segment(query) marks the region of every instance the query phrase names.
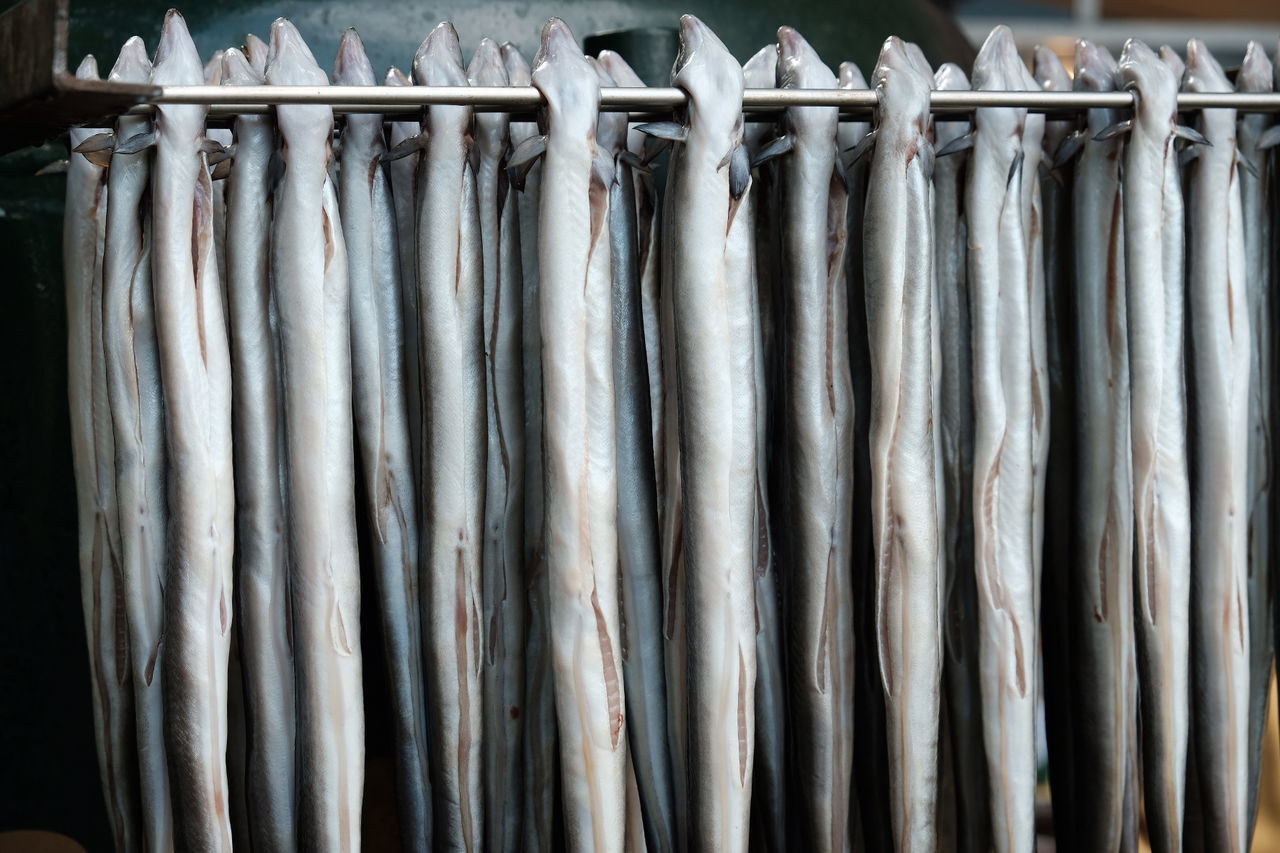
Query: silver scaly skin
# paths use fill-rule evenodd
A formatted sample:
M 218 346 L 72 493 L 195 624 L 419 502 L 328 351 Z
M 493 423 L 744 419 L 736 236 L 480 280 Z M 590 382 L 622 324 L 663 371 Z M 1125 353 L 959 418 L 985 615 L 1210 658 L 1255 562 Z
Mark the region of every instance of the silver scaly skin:
M 277 142 L 273 117 L 242 114 L 234 122 L 235 153 L 227 179 L 227 268 L 225 273 L 233 376 L 233 438 L 236 472 L 237 554 L 237 642 L 242 671 L 247 744 L 245 797 L 251 845 L 264 851 L 296 848 L 294 658 L 290 624 L 285 445 L 279 315 L 269 277 L 273 179 L 272 164 Z M 223 85 L 263 85 L 267 46 L 251 36 L 243 52 L 233 48 L 224 54 Z
M 290 105 L 276 109 L 283 144 L 284 172 L 276 194 L 271 237 L 272 281 L 280 317 L 289 508 L 290 586 L 295 647 L 297 722 L 297 835 L 302 848 L 319 850 L 359 850 L 364 771 L 364 725 L 361 671 L 359 572 L 355 524 L 350 307 L 347 258 L 335 188 L 330 178 L 332 111 L 325 105 Z M 328 80 L 293 25 L 281 18 L 273 24 L 266 78 L 270 85 L 328 85 Z
M 1188 205 L 1193 212 L 1188 231 L 1186 282 L 1192 358 L 1187 370 L 1191 401 L 1189 434 L 1195 437 L 1192 477 L 1192 713 L 1205 849 L 1242 853 L 1248 849 L 1249 714 L 1250 706 L 1248 575 L 1250 380 L 1251 348 L 1244 231 L 1236 147 L 1236 110 L 1202 110 L 1198 129 L 1211 144 L 1197 147 L 1190 166 Z M 1184 92 L 1231 92 L 1233 87 L 1201 41 L 1188 42 Z
M 932 72 L 917 48 L 891 37 L 883 46 L 873 77 L 880 104 L 868 186 L 864 234 L 867 311 L 871 359 L 870 442 L 872 507 L 877 581 L 877 634 L 887 710 L 891 789 L 890 808 L 897 851 L 931 851 L 937 846 L 938 738 L 942 661 L 939 516 L 935 424 L 935 337 L 937 332 L 931 187 L 934 153 L 928 134 Z
M 428 774 L 428 740 L 420 638 L 418 517 L 406 387 L 411 380 L 403 369 L 405 346 L 396 214 L 388 173 L 379 160 L 386 150 L 381 115 L 352 113 L 346 120 L 340 157 L 340 209 L 350 282 L 352 389 L 357 447 L 365 482 L 366 511 L 374 541 L 373 560 L 387 667 L 390 683 L 397 800 L 402 844 L 405 850 L 428 851 L 431 844 L 431 792 Z M 348 29 L 342 37 L 334 69 L 335 85 L 376 86 L 373 70 L 356 30 Z
M 546 154 L 543 163 L 539 239 L 539 308 L 543 355 L 546 557 L 550 591 L 551 642 L 564 792 L 564 818 L 567 849 L 604 852 L 624 850 L 626 827 L 626 723 L 618 603 L 614 398 L 612 363 L 610 242 L 607 235 L 609 187 L 615 176 L 610 158 L 596 147 L 595 136 L 599 99 L 599 79 L 566 24 L 553 17 L 544 28 L 531 79 L 546 99 Z

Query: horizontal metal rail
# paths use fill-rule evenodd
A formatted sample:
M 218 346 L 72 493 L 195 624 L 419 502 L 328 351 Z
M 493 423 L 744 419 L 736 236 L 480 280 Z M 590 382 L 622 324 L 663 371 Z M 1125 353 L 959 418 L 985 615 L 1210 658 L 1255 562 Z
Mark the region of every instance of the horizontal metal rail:
M 207 105 L 211 114 L 218 115 L 267 111 L 272 106 L 304 104 L 329 105 L 337 112 L 408 113 L 432 105 L 459 105 L 487 111 L 522 113 L 534 112 L 544 103 L 541 93 L 534 87 L 324 86 L 163 86 L 148 102 L 152 105 L 189 104 Z M 1039 113 L 1068 113 L 1093 108 L 1121 109 L 1134 106 L 1133 92 L 957 91 L 932 91 L 931 108 L 934 113 L 963 113 L 985 107 L 1016 107 Z M 867 114 L 877 106 L 877 93 L 873 90 L 818 89 L 747 89 L 743 97 L 743 112 L 774 112 L 797 106 L 834 107 L 849 114 Z M 681 89 L 663 87 L 601 88 L 602 111 L 657 113 L 683 107 L 688 99 Z M 1229 108 L 1244 112 L 1280 113 L 1280 93 L 1183 93 L 1178 93 L 1179 110 L 1190 111 L 1212 108 Z

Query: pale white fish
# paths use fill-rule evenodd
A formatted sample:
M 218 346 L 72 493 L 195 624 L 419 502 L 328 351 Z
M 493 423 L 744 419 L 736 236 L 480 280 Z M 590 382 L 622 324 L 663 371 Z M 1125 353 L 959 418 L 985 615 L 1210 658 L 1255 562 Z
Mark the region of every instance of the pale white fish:
M 364 771 L 364 726 L 360 632 L 360 585 L 355 523 L 350 292 L 347 259 L 336 195 L 331 179 L 333 115 L 328 105 L 288 105 L 276 109 L 282 143 L 283 174 L 276 192 L 271 235 L 271 276 L 279 314 L 289 510 L 290 583 L 296 676 L 297 736 L 297 835 L 302 848 L 318 850 L 359 850 Z M 267 84 L 325 86 L 329 82 L 295 27 L 283 18 L 272 24 L 270 57 L 266 73 Z
M 548 851 L 556 848 L 560 840 L 553 838 L 558 801 L 558 751 L 550 642 L 549 589 L 544 555 L 541 336 L 538 308 L 538 216 L 542 167 L 540 162 L 531 163 L 516 198 L 522 283 L 522 346 L 525 447 L 525 490 L 524 557 L 527 606 L 525 662 L 524 744 L 525 780 L 522 824 L 528 850 Z M 530 67 L 520 51 L 508 42 L 501 47 L 510 86 L 530 86 Z M 540 132 L 535 121 L 512 120 L 509 131 L 512 150 Z
M 774 253 L 760 250 L 773 244 L 761 242 L 761 218 L 777 183 L 760 176 L 753 176 L 749 203 L 740 205 L 737 217 L 748 217 L 753 238 L 753 336 L 756 406 L 756 442 L 755 523 L 757 534 L 755 553 L 754 590 L 756 622 L 755 763 L 753 774 L 753 823 L 765 850 L 778 851 L 786 848 L 786 692 L 783 627 L 781 623 L 776 546 L 771 526 L 774 522 L 769 477 L 770 401 L 776 390 L 773 343 L 766 347 L 763 322 L 777 285 Z M 743 66 L 744 88 L 773 88 L 776 84 L 777 44 L 762 47 Z M 742 142 L 749 155 L 756 154 L 774 128 L 770 122 L 746 122 Z
M 655 851 L 675 850 L 675 824 L 672 775 L 667 734 L 665 674 L 662 639 L 662 605 L 661 566 L 649 375 L 645 339 L 638 201 L 636 195 L 639 157 L 627 148 L 628 126 L 626 114 L 603 112 L 597 122 L 597 148 L 611 162 L 615 178 L 609 185 L 609 230 L 612 289 L 612 371 L 615 393 L 618 546 L 622 609 L 623 669 L 627 690 L 629 789 L 636 788 L 635 808 L 628 806 L 629 835 L 648 839 Z M 617 86 L 604 61 L 591 60 L 602 87 Z
M 1158 50 L 1159 59 L 1166 64 L 1173 73 L 1176 80 L 1181 81 L 1185 72 L 1186 65 L 1181 57 L 1174 48 L 1168 45 L 1162 45 Z
M 779 323 L 783 432 L 787 462 L 783 497 L 786 537 L 783 564 L 788 566 L 785 625 L 794 788 L 788 812 L 801 842 L 810 849 L 837 852 L 851 848 L 857 831 L 850 818 L 853 789 L 854 609 L 852 572 L 854 407 L 848 329 L 845 252 L 847 194 L 836 144 L 838 117 L 835 108 L 803 107 L 787 109 L 780 125 L 792 149 L 778 158 L 781 210 L 781 296 L 786 308 Z M 797 32 L 785 26 L 779 30 L 778 87 L 834 89 L 838 80 Z
M 251 846 L 265 850 L 295 849 L 295 737 L 296 724 L 293 647 L 290 625 L 285 443 L 279 314 L 270 278 L 270 238 L 274 176 L 272 164 L 277 144 L 275 121 L 270 115 L 240 115 L 234 121 L 234 155 L 226 181 L 227 227 L 227 268 L 225 273 L 231 348 L 237 540 L 237 641 L 242 674 L 247 742 L 245 796 Z M 224 54 L 223 85 L 264 85 L 266 45 L 252 36 L 246 39 L 246 53 L 233 48 Z
M 214 180 L 213 187 L 215 250 L 219 270 L 226 270 L 226 206 L 225 199 L 226 185 L 225 180 Z M 205 64 L 203 71 L 205 85 L 221 85 L 223 82 L 225 50 L 216 50 Z M 208 127 L 205 136 L 224 148 L 233 142 L 233 130 L 225 127 Z M 223 303 L 224 315 L 229 313 L 224 279 Z M 216 178 L 225 177 L 225 170 L 215 170 L 212 175 Z
M 484 828 L 481 671 L 484 629 L 481 569 L 484 528 L 486 445 L 482 259 L 475 175 L 470 163 L 472 110 L 465 107 L 433 105 L 426 112 L 418 180 L 417 273 L 423 415 L 422 536 L 420 571 L 431 741 L 431 768 L 437 843 L 452 849 L 482 847 Z M 441 23 L 425 38 L 414 59 L 414 78 L 421 85 L 468 86 L 456 32 L 449 23 Z
M 77 501 L 79 559 L 82 602 L 92 684 L 91 693 L 99 771 L 116 850 L 138 849 L 143 843 L 134 734 L 135 714 L 125 616 L 125 590 L 120 582 L 119 524 L 115 496 L 114 438 L 109 415 L 101 334 L 101 301 L 103 252 L 108 203 L 106 168 L 73 151 L 69 158 L 62 243 L 67 312 L 68 364 L 68 395 Z M 75 127 L 70 130 L 70 148 L 75 148 L 107 130 Z M 78 79 L 99 80 L 97 61 L 89 54 L 76 69 Z
M 1140 694 L 1144 811 L 1151 845 L 1156 852 L 1181 850 L 1189 718 L 1188 669 L 1189 655 L 1190 525 L 1183 342 L 1183 201 L 1175 146 L 1177 79 L 1173 70 L 1140 41 L 1129 40 L 1119 60 L 1119 87 L 1135 90 L 1139 98 L 1123 154 L 1124 263 L 1129 337 L 1130 428 L 1133 474 L 1135 627 Z
M 150 172 L 150 153 L 112 155 L 107 190 L 110 205 L 107 211 L 100 309 L 105 384 L 113 433 L 121 563 L 136 729 L 144 849 L 163 850 L 173 845 L 163 726 L 164 706 L 160 673 L 162 649 L 167 520 L 164 407 L 160 392 L 160 371 L 153 316 L 150 265 L 150 222 L 144 207 Z M 148 83 L 152 67 L 141 39 L 135 36 L 126 42 L 107 79 L 125 83 Z M 121 142 L 149 129 L 150 119 L 144 116 L 121 116 L 116 123 L 115 139 Z
M 539 231 L 539 303 L 543 358 L 546 557 L 550 588 L 550 621 L 564 794 L 565 842 L 569 850 L 622 851 L 626 827 L 626 723 L 620 637 L 617 568 L 615 431 L 611 351 L 611 262 L 608 235 L 608 188 L 614 177 L 612 163 L 595 145 L 600 82 L 568 27 L 554 17 L 544 27 L 531 78 L 545 98 L 545 145 Z
M 351 377 L 357 447 L 365 483 L 366 511 L 373 536 L 373 560 L 391 697 L 397 804 L 402 847 L 407 850 L 426 851 L 432 846 L 431 791 L 428 775 L 427 709 L 423 681 L 418 565 L 419 551 L 418 513 L 406 391 L 405 346 L 395 208 L 389 178 L 380 161 L 386 149 L 381 114 L 348 114 L 343 132 L 339 174 L 340 213 L 347 255 L 350 295 Z M 356 29 L 344 32 L 334 66 L 334 85 L 375 86 L 374 73 Z
M 877 575 L 877 632 L 888 719 L 891 812 L 896 850 L 933 850 L 937 844 L 938 736 L 942 656 L 934 386 L 934 342 L 935 318 L 932 200 L 930 186 L 934 152 L 927 134 L 932 73 L 920 54 L 899 39 L 889 38 L 882 49 L 873 77 L 879 101 L 863 232 L 868 328 L 871 358 L 870 482 Z
M 395 211 L 395 222 L 399 255 L 404 369 L 404 391 L 410 436 L 415 494 L 421 491 L 422 417 L 418 296 L 416 257 L 417 225 L 416 201 L 418 164 L 422 154 L 415 150 L 386 164 Z M 418 136 L 423 129 L 420 121 L 399 118 L 386 123 L 387 150 L 392 150 Z M 409 86 L 413 81 L 399 69 L 391 66 L 382 83 L 387 86 Z
M 1032 850 L 1035 844 L 1034 807 L 1036 776 L 1035 724 L 1037 633 L 1036 445 L 1032 281 L 1029 275 L 1027 228 L 1031 202 L 1022 185 L 1032 179 L 1025 166 L 1025 108 L 988 108 L 975 111 L 973 149 L 968 165 L 965 205 L 968 232 L 974 423 L 974 543 L 980 626 L 979 647 L 985 748 L 988 759 L 993 848 L 1000 853 Z M 1026 73 L 1008 27 L 994 28 L 973 63 L 973 90 L 1016 90 L 1026 88 Z
M 1252 354 L 1245 242 L 1236 140 L 1236 111 L 1231 109 L 1201 110 L 1197 128 L 1210 144 L 1196 147 L 1189 169 L 1189 218 L 1186 278 L 1191 359 L 1187 374 L 1193 403 L 1187 432 L 1195 438 L 1192 475 L 1192 711 L 1205 849 L 1241 853 L 1248 849 L 1250 671 L 1248 618 L 1250 373 Z M 1231 83 L 1202 41 L 1188 42 L 1184 92 L 1233 92 Z
M 1095 138 L 1119 119 L 1118 110 L 1098 109 L 1086 113 L 1079 156 L 1072 174 L 1072 230 L 1074 271 L 1068 305 L 1074 319 L 1071 360 L 1075 398 L 1073 434 L 1062 439 L 1074 442 L 1072 461 L 1076 491 L 1070 515 L 1074 528 L 1067 585 L 1067 632 L 1071 638 L 1068 694 L 1072 718 L 1071 760 L 1077 772 L 1073 792 L 1072 839 L 1081 849 L 1120 850 L 1125 845 L 1129 766 L 1137 747 L 1132 574 L 1133 524 L 1129 362 L 1124 253 L 1124 223 L 1120 168 L 1123 140 Z M 1106 49 L 1082 40 L 1076 44 L 1074 90 L 1092 92 L 1114 91 L 1117 87 L 1116 62 Z
M 476 113 L 471 161 L 476 174 L 483 264 L 484 336 L 488 446 L 482 579 L 485 647 L 483 663 L 485 814 L 485 848 L 497 851 L 517 850 L 522 842 L 523 780 L 522 744 L 525 673 L 526 599 L 524 581 L 524 415 L 522 348 L 522 281 L 515 190 L 504 171 L 509 150 L 509 116 L 503 112 Z M 484 37 L 478 45 L 467 72 L 470 85 L 504 87 L 510 83 L 498 44 Z
M 214 251 L 212 190 L 203 149 L 205 106 L 169 105 L 155 109 L 155 155 L 152 166 L 152 268 L 156 334 L 159 346 L 169 466 L 169 557 L 165 592 L 163 679 L 166 744 L 174 819 L 174 843 L 179 849 L 230 850 L 231 842 L 226 762 L 227 726 L 227 668 L 233 613 L 234 495 L 231 422 L 231 372 L 220 275 Z M 200 60 L 182 17 L 172 9 L 166 16 L 151 78 L 152 85 L 199 85 L 203 79 Z
M 243 57 L 262 80 L 265 81 L 265 74 L 270 49 L 268 44 L 254 34 L 250 33 L 245 36 L 244 44 L 241 50 Z M 226 84 L 228 68 L 224 67 L 224 82 Z M 224 56 L 224 65 L 226 65 Z
M 1237 126 L 1237 144 L 1241 166 L 1239 177 L 1245 240 L 1245 281 L 1248 300 L 1251 349 L 1250 378 L 1250 418 L 1248 478 L 1249 548 L 1248 589 L 1250 670 L 1249 785 L 1249 826 L 1251 837 L 1255 823 L 1263 741 L 1265 733 L 1273 658 L 1272 557 L 1273 470 L 1272 465 L 1273 385 L 1272 340 L 1274 226 L 1269 195 L 1275 184 L 1272 154 L 1265 145 L 1277 135 L 1273 117 L 1263 114 L 1240 114 Z M 1250 41 L 1236 79 L 1237 92 L 1272 92 L 1274 68 L 1260 43 Z

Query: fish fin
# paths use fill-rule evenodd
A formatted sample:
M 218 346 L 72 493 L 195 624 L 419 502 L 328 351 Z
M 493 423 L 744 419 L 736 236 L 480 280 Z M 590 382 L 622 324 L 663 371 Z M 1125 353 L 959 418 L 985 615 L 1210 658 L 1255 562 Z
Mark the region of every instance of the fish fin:
M 523 191 L 525 180 L 529 172 L 540 157 L 545 153 L 547 138 L 544 134 L 527 137 L 512 152 L 507 162 L 507 173 L 510 181 L 518 190 Z
M 606 188 L 612 187 L 616 179 L 616 162 L 613 156 L 602 148 L 598 148 L 593 164 L 597 176 Z
M 651 169 L 641 156 L 629 150 L 623 150 L 618 156 L 619 161 L 634 171 L 646 173 L 651 173 Z
M 935 157 L 944 157 L 959 153 L 972 148 L 974 143 L 974 133 L 970 132 L 954 138 L 938 149 L 935 153 Z
M 1176 125 L 1174 131 L 1174 136 L 1187 141 L 1194 145 L 1204 145 L 1212 147 L 1212 143 L 1201 133 L 1193 128 L 1185 125 Z
M 851 154 L 845 166 L 846 169 L 851 168 L 872 150 L 876 144 L 877 134 L 879 132 L 874 130 L 869 132 L 853 146 L 845 151 Z M 941 152 L 936 152 L 934 156 L 941 156 Z
M 115 136 L 113 132 L 108 131 L 95 134 L 87 138 L 71 150 L 75 153 L 87 154 L 104 150 L 109 152 L 115 147 Z
M 1192 146 L 1187 146 L 1177 153 L 1177 160 L 1179 167 L 1184 167 L 1197 157 L 1199 152 L 1199 148 Z
M 1254 162 L 1250 159 L 1241 155 L 1237 154 L 1237 163 L 1240 168 L 1256 179 L 1260 177 L 1260 173 L 1258 168 Z
M 658 157 L 663 152 L 672 145 L 671 141 L 652 136 L 645 136 L 642 151 L 640 158 L 643 163 L 648 164 Z
M 1085 131 L 1081 129 L 1074 131 L 1066 136 L 1059 145 L 1051 161 L 1051 174 L 1055 174 L 1063 166 L 1079 155 L 1083 148 L 1085 141 Z M 1056 175 L 1060 181 L 1060 175 Z
M 649 136 L 673 142 L 686 142 L 688 135 L 688 130 L 686 126 L 674 121 L 661 121 L 637 125 L 635 129 Z
M 391 162 L 411 155 L 422 149 L 426 143 L 426 132 L 407 138 L 380 155 L 381 162 Z
M 69 160 L 65 159 L 60 159 L 51 162 L 34 173 L 37 176 L 45 176 L 59 174 L 65 174 L 69 168 Z
M 731 197 L 736 200 L 741 198 L 749 188 L 751 179 L 751 164 L 745 147 L 740 144 L 735 146 L 729 155 L 729 184 Z
M 749 163 L 752 168 L 758 167 L 792 150 L 795 142 L 789 134 L 779 136 L 762 146 Z
M 918 150 L 918 155 L 921 160 L 921 167 L 926 181 L 931 183 L 934 175 L 936 156 L 936 151 L 930 142 L 926 139 L 922 139 L 921 143 Z
M 210 173 L 211 180 L 215 181 L 225 179 L 230 174 L 233 160 L 224 158 L 212 166 Z
M 237 148 L 234 143 L 225 147 L 220 145 L 216 149 L 207 153 L 207 161 L 210 166 L 214 166 L 234 158 L 236 153 Z
M 1259 137 L 1257 145 L 1259 150 L 1267 150 L 1280 144 L 1280 125 L 1273 125 L 1265 130 Z
M 105 148 L 87 152 L 83 152 L 83 156 L 92 164 L 102 167 L 109 167 L 110 165 L 113 153 L 111 149 Z
M 1011 163 L 1007 179 L 1007 186 L 1012 184 L 1013 180 L 1018 176 L 1021 171 L 1024 161 L 1025 154 L 1023 150 L 1019 150 Z
M 1097 133 L 1093 138 L 1096 141 L 1106 141 L 1130 132 L 1133 126 L 1133 119 L 1127 119 L 1111 125 Z
M 113 153 L 125 155 L 136 154 L 154 146 L 156 142 L 156 136 L 154 131 L 143 131 L 116 145 Z

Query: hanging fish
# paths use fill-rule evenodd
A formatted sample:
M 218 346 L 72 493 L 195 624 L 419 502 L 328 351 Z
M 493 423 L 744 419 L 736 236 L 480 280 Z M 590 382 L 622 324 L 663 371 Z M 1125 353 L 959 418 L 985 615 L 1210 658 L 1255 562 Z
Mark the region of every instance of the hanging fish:
M 531 137 L 513 157 L 513 166 L 543 150 L 539 243 L 539 310 L 543 357 L 546 556 L 550 590 L 551 639 L 564 792 L 564 817 L 567 848 L 577 850 L 622 851 L 626 827 L 626 728 L 617 582 L 616 482 L 611 314 L 611 259 L 607 228 L 613 165 L 594 140 L 599 107 L 599 80 L 565 22 L 553 17 L 544 28 L 531 79 L 545 98 L 546 137 Z
M 406 388 L 409 383 L 402 358 L 405 346 L 395 205 L 387 172 L 378 167 L 385 147 L 381 114 L 351 114 L 346 117 L 339 166 L 340 215 L 348 261 L 352 382 L 357 447 L 365 482 L 366 511 L 373 536 L 373 559 L 387 669 L 390 682 L 398 816 L 403 848 L 427 852 L 431 846 L 431 793 L 429 777 L 427 719 L 420 638 L 418 514 Z M 374 73 L 356 29 L 343 33 L 334 68 L 335 85 L 375 86 Z
M 936 334 L 932 178 L 934 151 L 927 134 L 932 73 L 918 48 L 891 37 L 882 48 L 873 77 L 879 102 L 866 205 L 864 235 L 867 314 L 872 374 L 870 436 L 872 508 L 877 582 L 877 636 L 888 718 L 892 821 L 896 850 L 934 850 L 937 844 L 938 738 L 942 657 L 937 480 L 935 475 L 934 338 Z
M 296 725 L 293 638 L 290 629 L 288 535 L 280 316 L 270 278 L 272 195 L 279 168 L 275 120 L 272 116 L 246 114 L 235 117 L 233 152 L 226 181 L 228 321 L 231 349 L 237 528 L 237 641 L 242 670 L 247 739 L 245 799 L 251 845 L 260 850 L 284 850 L 296 848 L 295 732 Z M 224 55 L 223 85 L 264 85 L 266 46 L 250 35 L 243 52 L 233 48 Z
M 1137 90 L 1135 116 L 1094 136 L 1103 139 L 1128 131 L 1123 158 L 1124 272 L 1129 336 L 1131 439 L 1133 473 L 1135 626 L 1140 693 L 1144 811 L 1153 851 L 1181 850 L 1189 718 L 1188 665 L 1191 522 L 1185 426 L 1187 416 L 1183 368 L 1183 202 L 1173 137 L 1188 133 L 1177 126 L 1177 79 L 1171 67 L 1140 41 L 1129 40 L 1119 60 L 1119 86 Z
M 298 800 L 297 831 L 300 846 L 310 849 L 358 850 L 364 775 L 364 722 L 361 674 L 359 571 L 355 523 L 352 401 L 351 314 L 347 256 L 335 189 L 330 176 L 332 109 L 324 105 L 283 105 L 276 109 L 283 149 L 283 174 L 276 193 L 271 240 L 271 275 L 280 321 L 289 504 L 290 588 L 296 672 Z M 278 18 L 271 29 L 271 58 L 265 73 L 268 84 L 323 86 L 329 83 L 293 24 Z
M 68 360 L 68 399 L 71 416 L 72 453 L 76 484 L 81 594 L 93 687 L 91 692 L 100 777 L 116 850 L 133 850 L 143 845 L 137 756 L 134 731 L 135 715 L 120 550 L 113 435 L 106 386 L 106 364 L 102 347 L 102 289 L 104 239 L 108 206 L 108 165 L 113 137 L 104 129 L 71 128 L 62 246 L 67 308 Z M 76 68 L 77 79 L 99 80 L 97 61 L 90 54 Z

